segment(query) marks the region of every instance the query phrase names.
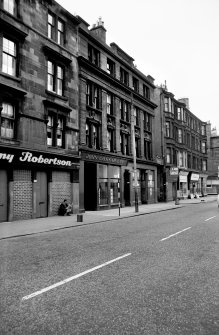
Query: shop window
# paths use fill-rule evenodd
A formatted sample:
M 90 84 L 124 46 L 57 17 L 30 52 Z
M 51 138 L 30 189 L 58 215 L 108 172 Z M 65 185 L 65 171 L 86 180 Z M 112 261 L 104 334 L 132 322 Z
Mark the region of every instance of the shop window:
M 47 61 L 47 87 L 48 91 L 53 92 L 57 94 L 62 96 L 63 95 L 64 87 L 64 71 L 63 67 L 51 61 Z
M 54 113 L 50 113 L 48 114 L 47 131 L 47 145 L 50 146 L 56 147 L 60 147 L 60 148 L 65 146 L 64 135 L 64 129 L 65 117 L 61 115 Z
M 12 40 L 5 37 L 3 37 L 3 44 L 2 67 L 2 72 L 6 73 L 13 76 L 16 76 L 17 68 L 17 47 L 16 43 Z
M 102 94 L 100 87 L 93 83 L 89 82 L 87 82 L 86 89 L 86 104 L 89 106 L 97 109 L 101 109 L 101 92 Z
M 107 58 L 107 70 L 108 74 L 112 75 L 110 76 L 115 76 L 115 64 L 111 59 Z
M 100 65 L 100 54 L 99 50 L 98 50 L 91 45 L 89 43 L 88 48 L 88 60 L 95 65 L 99 67 Z
M 143 86 L 143 96 L 149 100 L 150 100 L 150 88 L 148 86 L 144 85 Z
M 64 45 L 64 22 L 58 18 L 57 17 L 57 16 L 51 13 L 48 13 L 48 38 L 49 38 L 55 41 L 60 45 Z
M 120 81 L 124 84 L 128 86 L 129 84 L 129 75 L 127 71 L 120 67 Z
M 15 107 L 13 104 L 5 102 L 3 102 L 2 105 L 2 110 L 0 107 L 0 135 L 2 138 L 13 139 L 15 136 Z
M 17 4 L 16 0 L 3 0 L 3 9 L 12 15 L 15 16 L 17 15 Z

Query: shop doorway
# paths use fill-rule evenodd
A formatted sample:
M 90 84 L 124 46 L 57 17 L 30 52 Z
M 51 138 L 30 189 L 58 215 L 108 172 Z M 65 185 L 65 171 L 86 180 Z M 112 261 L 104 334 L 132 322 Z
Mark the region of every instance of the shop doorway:
M 39 218 L 43 217 L 47 217 L 47 200 L 48 196 L 47 181 L 47 176 L 46 172 L 40 171 L 39 170 L 36 174 L 36 181 L 37 179 L 36 186 L 36 217 Z
M 94 163 L 86 163 L 85 161 L 84 168 L 84 202 L 85 210 L 96 210 L 97 208 L 97 165 Z
M 7 202 L 8 198 L 7 181 L 7 171 L 5 170 L 0 170 L 0 222 L 8 221 L 7 220 Z
M 125 170 L 124 175 L 124 200 L 125 206 L 130 206 L 130 174 L 129 170 Z

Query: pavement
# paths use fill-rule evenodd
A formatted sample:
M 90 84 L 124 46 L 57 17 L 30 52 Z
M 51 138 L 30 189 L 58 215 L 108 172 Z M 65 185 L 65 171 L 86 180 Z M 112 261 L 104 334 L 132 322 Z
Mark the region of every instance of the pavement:
M 64 229 L 91 224 L 116 220 L 123 218 L 131 217 L 139 215 L 146 215 L 152 213 L 170 210 L 174 210 L 186 206 L 196 204 L 200 204 L 217 201 L 217 195 L 211 195 L 202 198 L 194 199 L 190 199 L 180 200 L 177 206 L 174 201 L 160 203 L 139 205 L 139 211 L 135 213 L 135 206 L 129 207 L 120 208 L 120 214 L 118 208 L 106 210 L 96 211 L 86 211 L 85 213 L 77 214 L 73 214 L 70 216 L 63 216 L 65 217 L 57 216 L 50 217 L 25 220 L 20 220 L 9 222 L 0 222 L 0 240 L 4 239 L 35 234 L 51 231 Z

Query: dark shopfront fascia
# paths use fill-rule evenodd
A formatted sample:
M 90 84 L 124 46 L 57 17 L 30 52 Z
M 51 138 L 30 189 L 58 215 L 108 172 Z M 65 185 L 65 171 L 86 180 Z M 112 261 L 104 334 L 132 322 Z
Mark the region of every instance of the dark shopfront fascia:
M 73 205 L 73 213 L 79 212 L 79 159 L 75 156 L 55 154 L 25 149 L 0 146 L 0 222 L 27 219 L 37 218 L 57 215 L 59 206 L 63 199 L 67 197 L 67 201 Z
M 97 210 L 113 208 L 118 207 L 120 202 L 122 204 L 124 196 L 123 191 L 123 187 L 122 168 L 127 165 L 127 160 L 119 157 L 115 155 L 110 155 L 89 151 L 82 151 L 81 155 L 80 178 L 80 211 L 82 212 L 85 210 Z

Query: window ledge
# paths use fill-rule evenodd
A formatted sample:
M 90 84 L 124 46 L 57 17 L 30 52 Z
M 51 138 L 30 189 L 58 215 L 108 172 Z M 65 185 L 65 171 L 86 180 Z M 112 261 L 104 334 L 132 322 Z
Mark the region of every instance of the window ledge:
M 1 71 L 0 70 L 0 75 L 6 78 L 8 78 L 18 82 L 21 82 L 21 78 L 19 77 L 14 76 Z
M 46 93 L 50 95 L 58 98 L 64 101 L 68 101 L 68 98 L 64 96 L 58 95 L 57 93 L 50 91 L 46 89 Z

